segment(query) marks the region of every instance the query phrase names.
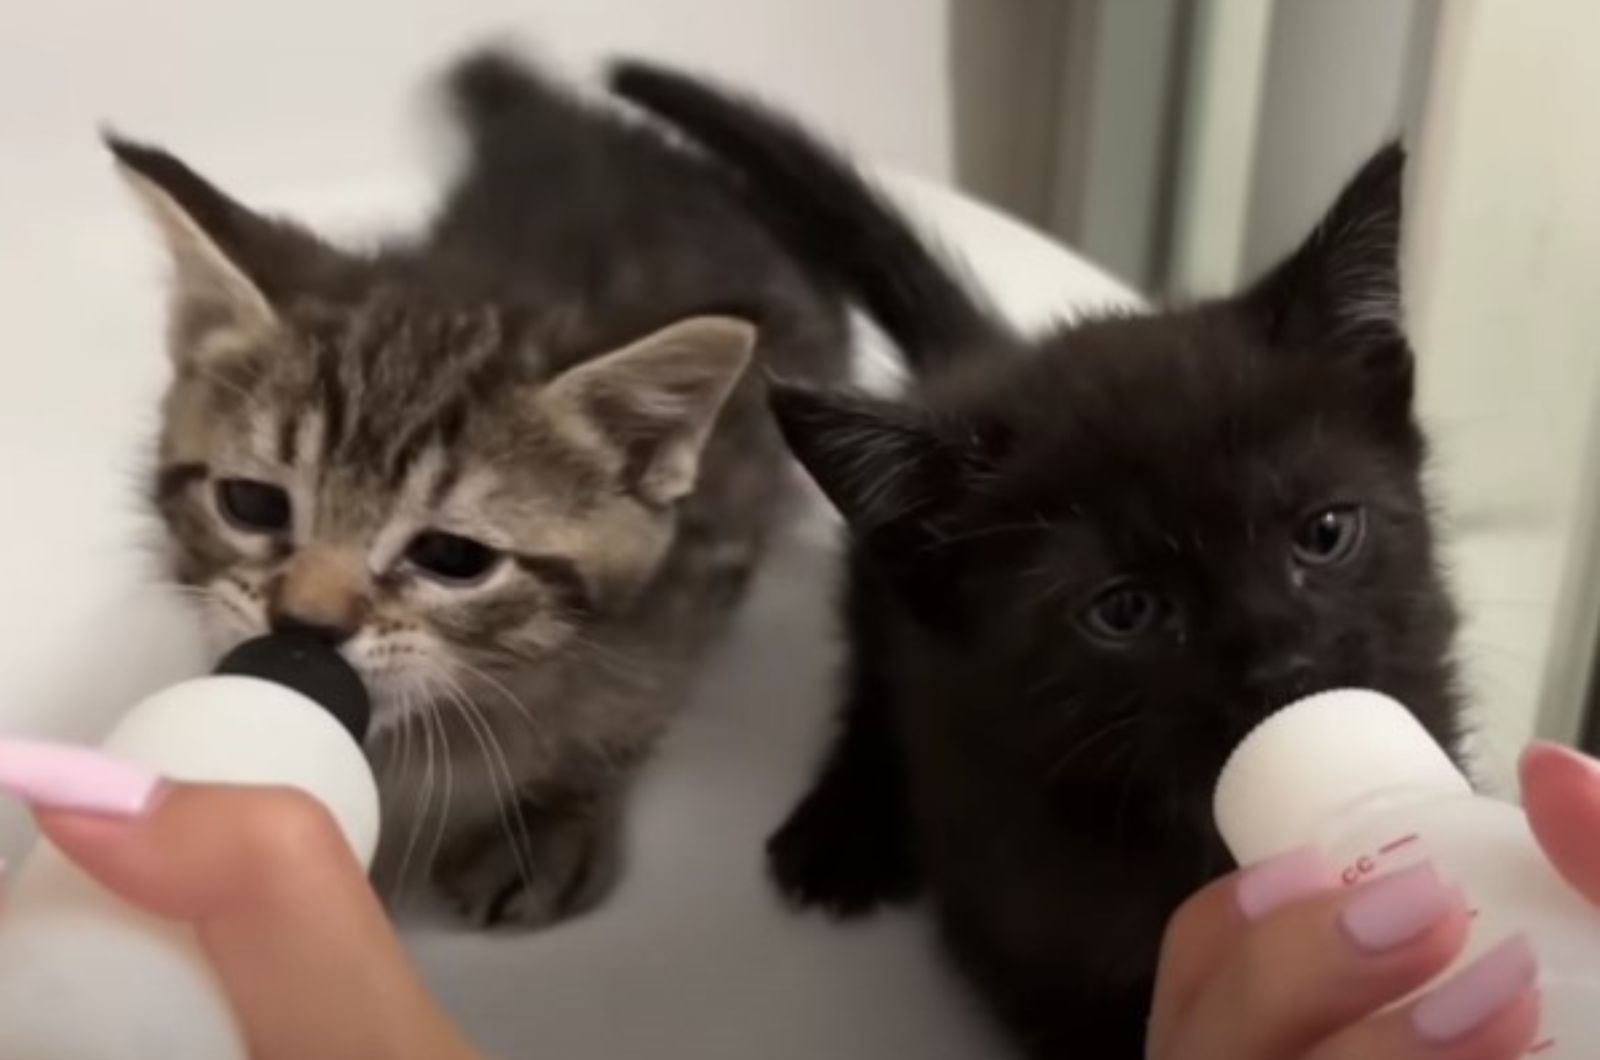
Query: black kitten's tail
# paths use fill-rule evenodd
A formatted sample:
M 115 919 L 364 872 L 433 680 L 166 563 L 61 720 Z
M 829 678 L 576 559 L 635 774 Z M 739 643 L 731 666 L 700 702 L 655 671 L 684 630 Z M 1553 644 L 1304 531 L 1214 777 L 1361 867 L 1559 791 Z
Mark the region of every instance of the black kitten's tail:
M 753 101 L 730 94 L 687 75 L 644 62 L 627 60 L 613 66 L 609 83 L 616 94 L 667 120 L 743 176 L 750 198 L 767 223 L 801 260 L 821 269 L 861 302 L 916 367 L 921 370 L 978 346 L 1010 341 L 1010 332 L 938 259 L 905 219 L 844 157 L 821 143 L 788 118 Z

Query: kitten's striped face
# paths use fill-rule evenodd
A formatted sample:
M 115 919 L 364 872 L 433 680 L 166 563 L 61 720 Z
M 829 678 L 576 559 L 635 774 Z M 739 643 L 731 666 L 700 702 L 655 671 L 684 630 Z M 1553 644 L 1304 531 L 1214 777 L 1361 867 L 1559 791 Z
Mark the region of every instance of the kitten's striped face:
M 627 604 L 652 578 L 673 537 L 675 504 L 693 489 L 701 448 L 748 359 L 754 331 L 744 323 L 720 317 L 691 318 L 559 371 L 547 362 L 512 310 L 433 298 L 426 284 L 384 282 L 304 235 L 249 215 L 165 155 L 124 146 L 121 156 L 165 230 L 179 270 L 171 331 L 176 375 L 166 401 L 156 495 L 169 535 L 173 574 L 200 598 L 204 624 L 219 650 L 274 628 L 302 627 L 337 642 L 374 691 L 376 732 L 423 706 L 502 680 L 509 671 L 546 664 L 582 642 L 585 621 Z M 268 264 L 283 265 L 282 240 L 303 240 L 315 273 L 344 269 L 338 298 L 294 290 L 282 274 L 251 272 L 246 257 L 274 244 Z M 199 226 L 235 211 L 213 236 Z

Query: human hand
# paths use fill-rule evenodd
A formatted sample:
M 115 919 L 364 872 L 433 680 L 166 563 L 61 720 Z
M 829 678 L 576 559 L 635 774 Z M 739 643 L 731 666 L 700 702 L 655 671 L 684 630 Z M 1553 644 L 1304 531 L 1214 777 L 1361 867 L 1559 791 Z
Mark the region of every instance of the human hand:
M 1537 744 L 1523 756 L 1520 773 L 1524 805 L 1531 827 L 1548 857 L 1565 879 L 1592 903 L 1600 907 L 1600 762 L 1554 744 Z
M 1463 897 L 1427 864 L 1351 889 L 1341 889 L 1329 864 L 1313 850 L 1300 850 L 1218 881 L 1187 902 L 1171 923 L 1164 946 L 1147 1048 L 1149 1060 L 1513 1060 L 1531 1044 L 1539 1023 L 1534 960 L 1530 947 L 1519 937 L 1504 943 L 1418 1000 L 1389 1009 L 1441 973 L 1464 948 L 1470 917 Z
M 1149 1060 L 1422 1060 L 1506 1060 L 1523 1055 L 1538 1029 L 1534 958 L 1525 942 L 1514 938 L 1414 1003 L 1390 1008 L 1441 972 L 1463 948 L 1468 918 L 1460 894 L 1441 882 L 1427 865 L 1350 891 L 1338 888 L 1331 869 L 1312 851 L 1301 851 L 1216 882 L 1189 901 L 1173 919 L 1165 943 L 1147 1050 Z M 1552 863 L 1578 891 L 1600 906 L 1600 763 L 1559 746 L 1544 744 L 1528 750 L 1520 764 L 1524 803 L 1532 830 Z
M 478 1055 L 432 1000 L 390 925 L 389 919 L 330 815 L 311 797 L 295 789 L 167 783 L 91 750 L 18 741 L 0 741 L 0 785 L 30 801 L 42 833 L 79 866 L 120 897 L 158 916 L 191 924 L 233 1007 L 253 1060 L 478 1060 Z

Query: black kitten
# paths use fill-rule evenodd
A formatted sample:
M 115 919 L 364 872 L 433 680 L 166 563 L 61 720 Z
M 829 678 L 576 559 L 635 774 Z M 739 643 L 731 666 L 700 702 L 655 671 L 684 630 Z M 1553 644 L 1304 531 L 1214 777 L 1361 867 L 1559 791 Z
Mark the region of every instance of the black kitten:
M 748 192 L 801 256 L 830 271 L 897 339 L 921 375 L 915 394 L 897 401 L 778 385 L 772 400 L 791 446 L 849 522 L 853 542 L 848 612 L 854 654 L 842 730 L 817 783 L 770 844 L 773 871 L 792 899 L 848 915 L 928 889 L 951 948 L 1035 1057 L 1138 1058 L 1163 924 L 1185 896 L 1230 866 L 1208 814 L 1210 791 L 1229 748 L 1272 709 L 1307 692 L 1350 684 L 1378 688 L 1407 703 L 1447 748 L 1458 745 L 1458 704 L 1450 651 L 1455 614 L 1440 577 L 1421 479 L 1425 443 L 1413 413 L 1413 357 L 1401 328 L 1397 268 L 1403 150 L 1389 145 L 1367 163 L 1298 251 L 1243 294 L 1179 309 L 1084 321 L 1023 341 L 987 312 L 940 266 L 903 220 L 846 165 L 786 121 L 669 72 L 628 65 L 616 73 L 617 91 L 668 118 L 744 174 Z

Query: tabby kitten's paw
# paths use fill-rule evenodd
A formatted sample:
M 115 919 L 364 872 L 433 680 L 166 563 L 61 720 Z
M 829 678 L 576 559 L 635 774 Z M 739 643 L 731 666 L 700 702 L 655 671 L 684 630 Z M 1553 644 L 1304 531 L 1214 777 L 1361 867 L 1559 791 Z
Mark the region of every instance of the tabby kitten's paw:
M 780 890 L 797 907 L 817 907 L 841 919 L 867 914 L 880 905 L 908 901 L 916 891 L 917 879 L 907 837 L 894 814 L 874 813 L 872 807 L 834 796 L 825 785 L 809 794 L 766 844 L 770 870 Z
M 483 930 L 524 931 L 537 929 L 590 911 L 609 893 L 618 876 L 617 861 L 609 838 L 599 833 L 599 825 L 564 822 L 553 828 L 532 831 L 521 856 L 498 822 L 482 827 L 448 845 L 436 865 L 433 878 L 446 906 L 465 924 Z

